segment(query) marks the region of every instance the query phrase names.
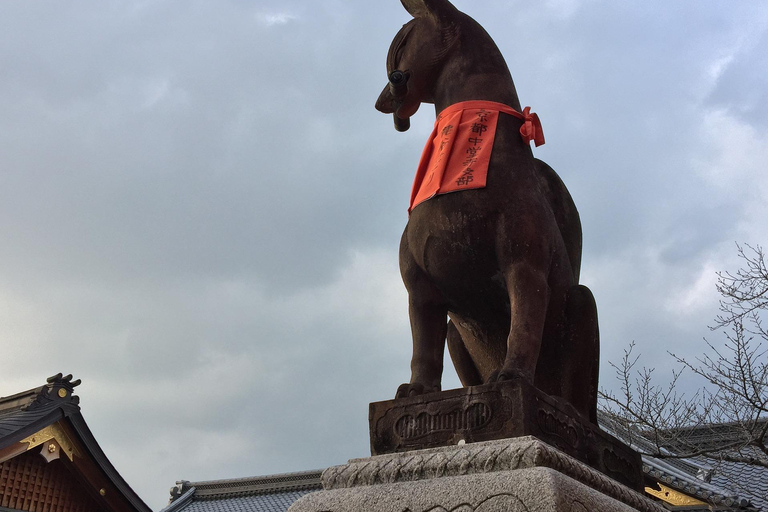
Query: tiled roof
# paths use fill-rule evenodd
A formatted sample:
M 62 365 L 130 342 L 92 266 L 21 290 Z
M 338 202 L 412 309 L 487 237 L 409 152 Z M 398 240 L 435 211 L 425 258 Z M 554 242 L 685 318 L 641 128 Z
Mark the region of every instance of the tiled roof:
M 284 512 L 296 501 L 304 495 L 315 491 L 313 490 L 304 490 L 300 491 L 287 491 L 255 495 L 248 495 L 229 498 L 210 500 L 202 500 L 192 501 L 188 506 L 184 508 L 184 512 Z
M 69 415 L 79 413 L 79 398 L 73 394 L 74 389 L 81 381 L 72 381 L 72 375 L 65 377 L 59 375 L 47 379 L 49 384 L 20 393 L 5 397 L 0 397 L 0 448 L 8 446 Z M 64 396 L 59 395 L 59 389 L 64 391 Z
M 717 468 L 713 470 L 711 461 L 703 458 L 659 458 L 643 455 L 643 471 L 648 477 L 680 492 L 718 506 L 725 506 L 735 510 L 759 510 L 768 512 L 768 470 L 760 467 L 731 463 L 718 463 Z M 598 413 L 600 427 L 614 435 L 642 453 L 653 453 L 656 447 L 647 439 L 635 432 L 630 438 L 624 429 L 612 420 L 608 414 Z
M 643 470 L 646 475 L 663 484 L 688 495 L 715 505 L 747 510 L 751 509 L 749 495 L 742 494 L 732 487 L 720 485 L 716 482 L 708 482 L 698 477 L 699 470 L 707 471 L 709 469 L 706 465 L 702 466 L 695 466 L 695 470 L 690 472 L 682 469 L 683 464 L 693 465 L 686 463 L 692 459 L 679 460 L 671 459 L 659 459 L 643 455 Z
M 765 512 L 768 512 L 768 469 L 760 467 L 739 463 L 729 462 L 724 461 L 718 463 L 712 475 L 712 483 L 724 487 L 732 489 L 740 495 L 749 499 L 755 507 Z
M 320 471 L 306 471 L 308 472 L 291 473 L 249 478 L 196 482 L 180 481 L 171 491 L 171 503 L 160 512 L 284 512 L 297 500 L 304 495 L 321 489 Z
M 716 460 L 702 457 L 697 457 L 690 460 L 704 467 L 714 467 L 711 471 L 711 482 L 721 487 L 730 489 L 741 497 L 749 499 L 755 507 L 768 512 L 768 468 L 750 464 Z M 746 438 L 743 425 L 736 423 L 721 423 L 676 430 L 674 437 L 682 439 L 688 449 L 711 449 L 729 442 L 746 443 Z M 749 446 L 744 446 L 727 454 L 747 459 L 752 458 L 765 461 L 767 456 L 755 447 Z M 756 424 L 756 428 L 761 429 L 765 424 L 765 420 Z M 672 450 L 681 451 L 686 448 L 676 448 L 673 445 Z

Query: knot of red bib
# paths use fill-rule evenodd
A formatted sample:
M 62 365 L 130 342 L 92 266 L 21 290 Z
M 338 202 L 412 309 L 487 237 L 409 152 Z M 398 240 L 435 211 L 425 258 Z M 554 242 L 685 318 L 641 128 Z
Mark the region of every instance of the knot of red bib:
M 536 147 L 537 147 L 545 143 L 545 141 L 540 120 L 537 114 L 530 112 L 531 108 L 528 106 L 523 109 L 522 116 L 524 122 L 520 129 L 520 133 L 524 141 L 527 143 L 534 141 Z

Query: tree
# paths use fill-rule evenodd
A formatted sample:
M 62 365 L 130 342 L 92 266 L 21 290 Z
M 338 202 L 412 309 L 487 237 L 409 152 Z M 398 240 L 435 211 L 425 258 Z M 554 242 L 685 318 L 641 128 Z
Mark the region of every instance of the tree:
M 734 273 L 718 272 L 717 289 L 720 295 L 719 312 L 710 330 L 723 332 L 724 342 L 717 345 L 706 340 L 707 350 L 693 362 L 669 353 L 680 364 L 668 385 L 655 384 L 653 368 L 638 368 L 639 356 L 633 355 L 634 341 L 626 351 L 620 364 L 612 364 L 621 386 L 619 394 L 601 390 L 600 394 L 603 411 L 618 433 L 644 454 L 659 458 L 705 458 L 714 466 L 723 461 L 768 468 L 768 334 L 761 318 L 768 310 L 768 270 L 761 246 L 736 245 L 743 266 Z M 707 384 L 690 398 L 679 392 L 680 377 L 685 370 L 704 379 Z

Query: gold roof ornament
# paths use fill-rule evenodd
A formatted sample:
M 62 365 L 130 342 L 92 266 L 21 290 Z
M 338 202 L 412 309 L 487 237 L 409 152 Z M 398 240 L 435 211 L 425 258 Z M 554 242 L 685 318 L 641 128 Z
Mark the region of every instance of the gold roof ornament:
M 21 441 L 28 444 L 27 451 L 53 440 L 57 443 L 63 453 L 73 462 L 74 455 L 81 456 L 71 438 L 59 424 L 56 423 L 44 428 Z
M 673 506 L 708 506 L 706 502 L 702 501 L 670 488 L 660 483 L 657 483 L 661 490 L 656 490 L 650 487 L 645 487 L 645 492 Z

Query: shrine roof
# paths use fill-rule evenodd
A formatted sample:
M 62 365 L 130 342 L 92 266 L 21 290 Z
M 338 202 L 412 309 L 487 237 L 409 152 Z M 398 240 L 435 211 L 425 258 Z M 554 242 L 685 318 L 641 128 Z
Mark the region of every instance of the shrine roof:
M 642 454 L 643 471 L 647 479 L 656 481 L 685 494 L 714 505 L 729 507 L 735 510 L 768 510 L 768 469 L 739 463 L 718 462 L 716 470 L 703 457 L 679 458 L 658 458 Z M 653 443 L 639 432 L 635 432 L 629 437 L 606 413 L 598 413 L 601 428 L 625 442 L 643 454 L 655 451 Z M 720 437 L 726 425 L 711 425 L 694 434 L 701 439 L 702 444 L 714 442 L 714 432 Z
M 74 395 L 74 388 L 80 384 L 80 380 L 72 380 L 72 376 L 59 374 L 47 379 L 46 384 L 20 393 L 0 398 L 0 464 L 51 440 L 56 441 L 61 454 L 72 461 L 73 470 L 79 473 L 82 480 L 93 486 L 97 494 L 101 491 L 104 504 L 108 509 L 124 512 L 150 512 L 150 509 L 123 479 L 108 459 L 94 437 L 81 413 L 79 396 Z

